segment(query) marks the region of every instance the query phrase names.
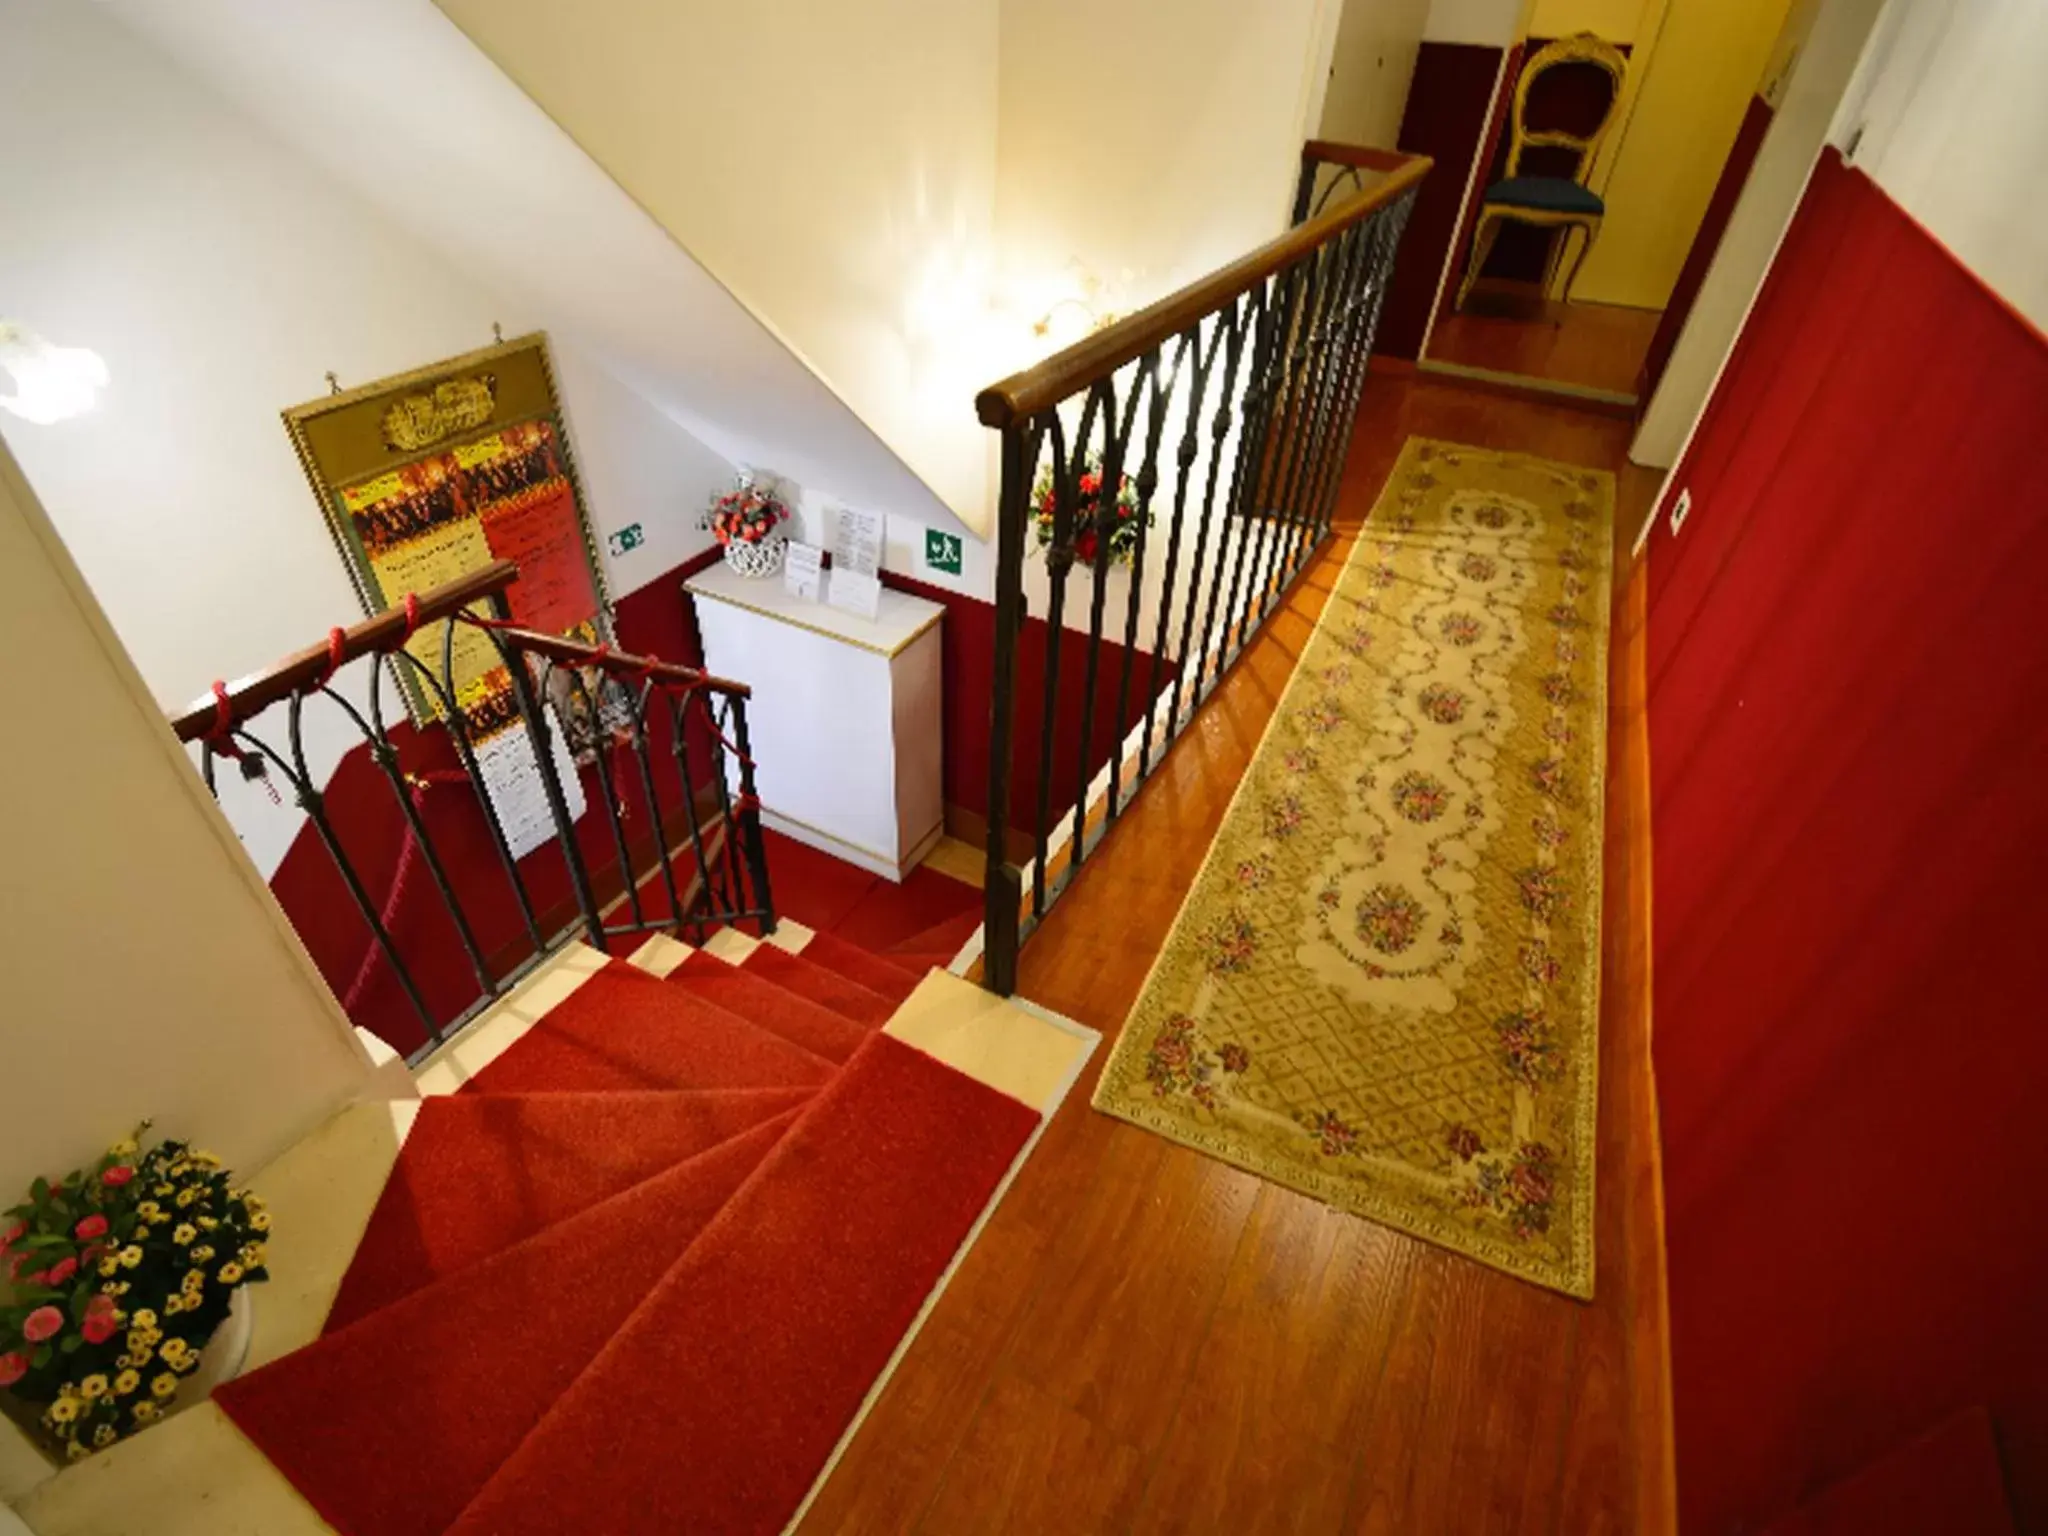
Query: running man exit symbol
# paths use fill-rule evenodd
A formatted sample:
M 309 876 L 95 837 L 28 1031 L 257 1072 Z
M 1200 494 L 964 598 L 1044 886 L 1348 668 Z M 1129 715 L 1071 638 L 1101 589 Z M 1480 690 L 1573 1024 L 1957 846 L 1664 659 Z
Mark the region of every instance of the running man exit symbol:
M 638 547 L 644 542 L 643 526 L 637 522 L 614 531 L 610 535 L 608 541 L 611 555 L 618 556 Z
M 962 573 L 962 541 L 960 537 L 937 530 L 927 529 L 925 536 L 925 564 L 933 571 L 956 575 Z

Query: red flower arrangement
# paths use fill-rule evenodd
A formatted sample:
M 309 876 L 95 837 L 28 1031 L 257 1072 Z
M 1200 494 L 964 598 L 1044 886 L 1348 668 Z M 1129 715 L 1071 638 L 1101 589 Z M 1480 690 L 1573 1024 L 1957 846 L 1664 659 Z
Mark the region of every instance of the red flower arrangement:
M 789 508 L 779 497 L 743 480 L 731 490 L 716 498 L 700 519 L 699 526 L 711 532 L 720 545 L 759 544 L 792 515 Z
M 1077 483 L 1077 496 L 1071 526 L 1072 548 L 1075 561 L 1091 568 L 1096 565 L 1105 541 L 1098 520 L 1101 512 L 1103 480 L 1099 458 L 1091 457 Z M 1139 528 L 1154 521 L 1149 513 L 1141 517 L 1135 488 L 1129 476 L 1120 476 L 1114 500 L 1114 514 L 1107 533 L 1107 559 L 1114 564 L 1130 564 L 1134 558 Z M 1039 549 L 1048 550 L 1054 542 L 1058 498 L 1050 468 L 1042 471 L 1035 486 L 1030 513 Z

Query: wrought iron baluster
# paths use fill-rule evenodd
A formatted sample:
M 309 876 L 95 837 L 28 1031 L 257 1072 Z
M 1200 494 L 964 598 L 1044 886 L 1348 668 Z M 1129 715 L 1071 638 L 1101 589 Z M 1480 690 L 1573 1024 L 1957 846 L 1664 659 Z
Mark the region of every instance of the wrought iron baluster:
M 1124 739 L 1128 730 L 1130 694 L 1137 645 L 1149 526 L 1158 479 L 1158 456 L 1167 411 L 1189 350 L 1188 339 L 1180 337 L 1172 366 L 1164 382 L 1157 373 L 1158 352 L 1154 351 L 1149 375 L 1151 407 L 1144 451 L 1135 484 L 1138 505 L 1132 568 L 1127 600 L 1107 802 L 1107 821 L 1113 821 L 1120 815 Z M 1140 746 L 1140 765 L 1133 792 L 1144 776 L 1145 753 L 1150 741 L 1149 714 L 1154 695 L 1148 694 L 1144 707 L 1149 719 Z M 1171 591 L 1162 584 L 1161 595 L 1162 622 Z M 1134 384 L 1131 401 L 1134 410 L 1141 390 Z M 1154 656 L 1153 678 L 1156 684 L 1158 657 Z
M 525 654 L 501 639 L 497 631 L 487 631 L 493 645 L 506 667 L 513 695 L 535 757 L 545 797 L 556 828 L 561 851 L 588 941 L 601 952 L 605 947 L 603 922 L 552 749 L 552 729 L 540 704 Z M 494 619 L 502 624 L 511 621 L 510 605 L 501 592 L 492 594 L 489 603 Z
M 300 720 L 304 694 L 295 692 L 291 699 L 288 729 L 292 761 L 288 763 L 253 736 L 239 730 L 234 737 L 254 748 L 284 772 L 293 789 L 295 799 L 328 852 L 369 931 L 430 1039 L 440 1039 L 439 1027 L 420 990 L 327 815 L 324 794 L 315 785 L 305 757 Z
M 690 906 L 690 919 L 694 925 L 697 940 L 701 945 L 707 934 L 705 915 L 712 903 L 711 872 L 706 856 L 699 812 L 699 797 L 690 765 L 687 723 L 689 717 L 688 695 L 680 704 L 674 694 L 665 693 L 671 726 L 671 750 L 678 768 L 696 873 L 693 887 L 695 894 Z
M 617 788 L 613 779 L 610 760 L 613 744 L 602 711 L 602 677 L 595 694 L 584 681 L 579 667 L 567 666 L 564 670 L 572 698 L 580 699 L 593 733 L 593 762 L 607 822 L 610 829 L 633 928 L 638 929 L 644 924 L 644 916 L 636 881 Z
M 658 865 L 668 903 L 672 926 L 680 926 L 683 914 L 674 874 L 668 838 L 659 805 L 659 797 L 647 741 L 646 710 L 654 685 L 650 682 L 642 684 L 637 693 L 630 685 L 614 680 L 610 685 L 620 690 L 630 712 L 631 745 L 638 765 L 639 777 L 648 802 L 650 823 L 654 832 Z
M 744 761 L 736 762 L 730 774 L 727 767 L 728 741 L 725 726 L 730 725 L 736 700 L 726 700 L 726 724 L 721 725 L 717 717 L 717 706 L 707 703 L 707 714 L 711 717 L 716 768 L 714 776 L 722 835 L 718 858 L 721 865 L 723 917 L 729 920 L 743 913 L 746 907 L 740 855 L 737 846 L 735 814 L 731 793 L 730 777 L 744 773 Z M 738 742 L 732 741 L 732 747 L 737 755 Z
M 1079 743 L 1076 781 L 1077 791 L 1066 880 L 1071 880 L 1086 857 L 1085 827 L 1090 785 L 1094 721 L 1112 533 L 1118 517 L 1125 445 L 1138 398 L 1135 386 L 1119 421 L 1113 377 L 1096 386 L 1103 400 L 1101 415 L 1104 437 L 1094 519 L 1096 546 L 1090 609 L 1090 623 L 1080 702 Z M 1135 591 L 1136 575 L 1134 571 L 1131 590 Z M 1156 368 L 1156 354 L 1148 360 Z
M 989 730 L 991 756 L 985 844 L 984 913 L 984 982 L 1000 996 L 1014 993 L 1023 877 L 1008 855 L 1008 840 L 1018 644 L 1026 619 L 1022 577 L 1031 479 L 1040 450 L 1040 432 L 1029 423 L 1012 423 L 1001 431 L 995 632 Z
M 1279 392 L 1276 399 L 1274 423 L 1267 435 L 1268 462 L 1261 466 L 1265 485 L 1258 512 L 1263 538 L 1249 592 L 1240 649 L 1251 631 L 1264 621 L 1284 583 L 1282 557 L 1291 542 L 1291 493 L 1294 466 L 1306 428 L 1304 410 L 1308 372 L 1312 360 L 1314 324 L 1327 284 L 1321 251 L 1298 263 L 1297 306 L 1282 343 Z
M 1047 906 L 1045 890 L 1051 819 L 1051 791 L 1058 712 L 1058 685 L 1064 635 L 1064 600 L 1067 572 L 1074 559 L 1072 543 L 1078 479 L 1065 449 L 1063 427 L 1056 412 L 1050 412 L 1045 427 L 1052 459 L 1053 526 L 1046 554 L 1049 588 L 1042 710 L 1042 734 L 1036 815 L 1033 824 L 1032 904 L 1034 916 L 1042 916 Z M 1078 458 L 1087 439 L 1098 398 L 1091 392 L 1073 452 Z
M 1225 445 L 1232 429 L 1239 368 L 1245 353 L 1246 329 L 1254 326 L 1254 300 L 1249 297 L 1241 310 L 1234 306 L 1225 312 L 1225 371 L 1211 428 L 1210 452 L 1203 501 L 1173 683 L 1169 719 L 1173 732 L 1180 731 L 1181 688 L 1193 671 L 1189 695 L 1190 715 L 1202 698 L 1202 671 L 1215 611 L 1217 580 L 1211 575 L 1200 650 L 1191 650 L 1196 610 L 1203 606 L 1203 576 Z M 1221 572 L 1225 530 L 1218 530 L 1216 572 Z
M 1244 432 L 1240 446 L 1241 477 L 1231 504 L 1240 528 L 1225 609 L 1227 620 L 1221 636 L 1217 665 L 1208 685 L 1212 691 L 1248 640 L 1254 595 L 1247 582 L 1258 562 L 1251 558 L 1254 538 L 1262 555 L 1274 531 L 1268 515 L 1274 426 L 1287 387 L 1287 350 L 1303 299 L 1303 263 L 1296 262 L 1276 276 L 1281 295 L 1268 330 L 1264 367 L 1258 372 L 1259 390 L 1252 425 Z
M 1218 576 L 1222 577 L 1225 562 L 1232 571 L 1212 589 L 1202 651 L 1204 671 L 1193 700 L 1198 704 L 1218 686 L 1235 652 L 1233 636 L 1239 634 L 1246 549 L 1255 523 L 1260 472 L 1274 399 L 1279 343 L 1290 320 L 1293 296 L 1292 268 L 1269 278 L 1254 344 L 1253 363 L 1240 412 L 1239 437 L 1231 487 L 1226 501 L 1223 538 L 1230 551 L 1219 548 Z M 1216 628 L 1219 609 L 1223 627 Z M 1206 662 L 1214 655 L 1213 670 Z
M 1206 359 L 1203 354 L 1200 323 L 1181 334 L 1181 354 L 1176 363 L 1176 380 L 1184 363 L 1188 367 L 1191 383 L 1187 399 L 1186 424 L 1176 452 L 1176 480 L 1166 559 L 1160 586 L 1161 594 L 1145 701 L 1148 717 L 1154 716 L 1161 693 L 1160 678 L 1166 652 L 1192 472 L 1199 455 L 1201 415 L 1210 369 L 1225 329 L 1221 323 L 1211 327 L 1212 342 Z M 1149 724 L 1140 745 L 1139 781 L 1149 776 L 1154 734 Z M 1173 733 L 1173 709 L 1168 708 L 1167 733 L 1169 741 Z M 1191 584 L 1185 606 L 1191 610 L 1196 595 Z M 1181 664 L 1176 662 L 1176 683 Z
M 776 932 L 776 920 L 760 804 L 758 796 L 744 699 L 735 696 L 730 700 L 729 717 L 733 726 L 741 793 L 739 813 L 744 855 L 753 895 L 750 910 L 757 917 L 764 937 Z
M 1314 529 L 1309 490 L 1328 450 L 1331 428 L 1332 384 L 1335 374 L 1333 350 L 1347 303 L 1353 265 L 1348 241 L 1342 238 L 1318 253 L 1323 271 L 1308 330 L 1302 399 L 1307 420 L 1298 438 L 1283 497 L 1287 518 L 1281 573 L 1269 598 L 1269 608 L 1291 584 L 1310 551 L 1320 542 L 1320 531 Z

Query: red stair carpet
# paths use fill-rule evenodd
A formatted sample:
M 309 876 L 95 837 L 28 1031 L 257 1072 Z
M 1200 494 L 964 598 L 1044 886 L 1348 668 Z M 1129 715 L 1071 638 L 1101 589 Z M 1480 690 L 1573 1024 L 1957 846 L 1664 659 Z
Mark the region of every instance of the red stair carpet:
M 773 1533 L 785 1526 L 1039 1120 L 1038 1113 L 878 1031 L 917 977 L 840 939 L 799 957 L 764 945 L 739 968 L 696 954 L 664 981 L 615 962 L 591 976 L 454 1096 L 422 1105 L 319 1340 L 219 1389 L 215 1397 L 234 1422 L 343 1536 Z

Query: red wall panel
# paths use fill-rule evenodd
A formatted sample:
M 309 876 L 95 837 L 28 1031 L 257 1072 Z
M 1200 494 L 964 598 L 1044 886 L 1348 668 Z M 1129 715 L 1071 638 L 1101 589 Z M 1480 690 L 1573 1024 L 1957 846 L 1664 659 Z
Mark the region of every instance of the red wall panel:
M 2037 595 L 2048 579 L 2048 345 L 1865 179 L 1830 154 L 1821 165 L 1676 482 L 1691 486 L 1695 505 L 1681 538 L 1661 520 L 1652 536 L 1649 660 L 1655 842 L 1655 1044 L 1664 1149 L 1680 1498 L 1687 1533 L 1751 1531 L 1941 1419 L 1978 1403 L 1990 1408 L 2023 1530 L 2048 1523 L 2048 1225 L 2038 1191 L 2042 934 L 2047 933 L 2048 652 Z

